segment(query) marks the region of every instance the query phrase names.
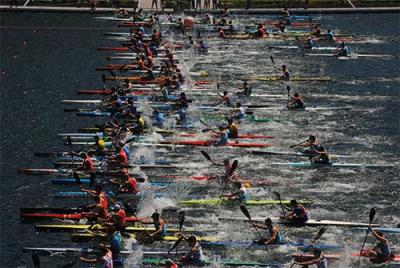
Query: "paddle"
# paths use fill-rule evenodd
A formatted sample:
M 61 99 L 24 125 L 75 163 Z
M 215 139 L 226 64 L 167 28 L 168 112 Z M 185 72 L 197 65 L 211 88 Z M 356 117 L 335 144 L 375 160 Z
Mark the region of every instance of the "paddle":
M 223 196 L 227 186 L 229 182 L 229 180 L 230 179 L 226 178 L 226 181 L 220 196 L 216 204 L 216 206 L 219 204 Z M 231 167 L 230 174 L 232 174 L 234 172 L 238 165 L 238 160 L 234 160 L 232 165 Z
M 276 198 L 277 199 L 279 200 L 281 208 L 282 208 L 283 215 L 286 219 L 285 210 L 285 209 L 282 203 L 281 196 L 279 192 L 275 191 L 274 190 L 273 194 Z
M 289 148 L 293 148 L 302 144 L 308 141 L 308 139 L 306 140 L 301 142 L 297 144 L 289 146 Z
M 106 87 L 105 85 L 106 83 L 106 77 L 103 73 L 102 75 L 103 89 L 107 88 Z
M 313 244 L 325 233 L 327 229 L 324 227 L 322 227 L 318 232 L 312 241 L 312 245 Z
M 254 223 L 251 218 L 251 216 L 249 212 L 243 203 L 242 205 L 241 203 L 240 208 L 240 209 L 242 212 L 249 220 L 255 229 L 257 233 L 261 240 L 263 238 L 257 227 Z M 267 251 L 269 251 L 268 246 L 264 244 Z
M 358 261 L 360 262 L 361 257 L 366 241 L 367 237 L 369 233 L 369 231 L 371 227 L 371 225 L 376 213 L 375 208 L 371 208 L 369 214 L 369 223 L 368 228 L 366 232 L 366 233 L 362 246 L 360 250 L 360 254 L 359 259 Z
M 40 260 L 39 255 L 35 252 L 33 252 L 31 258 L 32 256 L 32 261 L 34 265 L 35 268 L 40 268 Z
M 289 85 L 288 84 L 286 88 L 287 90 L 287 108 L 289 108 L 290 96 L 290 91 L 291 89 Z
M 185 218 L 185 213 L 184 211 L 180 211 L 179 214 L 179 230 L 181 233 L 184 222 Z M 176 247 L 175 257 L 177 256 L 178 252 L 178 248 Z
M 275 74 L 276 78 L 278 78 L 278 74 L 277 74 L 274 60 L 273 56 L 271 54 L 270 58 L 273 65 L 273 67 Z
M 215 165 L 217 165 L 211 158 L 209 154 L 203 150 L 201 150 L 201 154 L 208 160 Z

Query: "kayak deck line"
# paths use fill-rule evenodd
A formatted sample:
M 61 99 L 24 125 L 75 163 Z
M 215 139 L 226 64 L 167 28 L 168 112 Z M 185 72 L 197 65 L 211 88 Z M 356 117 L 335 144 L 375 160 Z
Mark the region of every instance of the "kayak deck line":
M 244 202 L 235 201 L 231 200 L 223 199 L 195 199 L 193 200 L 183 200 L 178 202 L 179 204 L 184 205 L 215 205 L 219 204 L 224 205 L 236 205 L 240 204 L 253 205 L 279 205 L 281 201 L 275 200 L 248 200 Z M 302 204 L 313 204 L 313 202 L 308 200 L 299 200 L 298 202 Z M 288 205 L 290 204 L 290 200 L 282 200 L 282 204 Z

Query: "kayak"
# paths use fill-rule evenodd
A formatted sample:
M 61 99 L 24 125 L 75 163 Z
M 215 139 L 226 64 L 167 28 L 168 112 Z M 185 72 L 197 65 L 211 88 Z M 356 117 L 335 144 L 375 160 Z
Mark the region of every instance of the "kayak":
M 180 141 L 165 141 L 161 143 L 164 144 L 179 145 L 198 146 L 210 146 L 214 145 L 214 141 L 210 141 L 192 140 L 182 140 Z M 271 144 L 263 143 L 245 143 L 228 141 L 226 144 L 220 146 L 237 147 L 264 147 L 271 146 Z
M 143 195 L 147 195 L 144 193 L 140 192 L 136 194 L 130 193 L 118 194 L 118 196 L 115 192 L 111 191 L 105 191 L 106 198 L 107 197 L 111 198 L 115 198 L 118 200 L 132 199 L 139 198 Z M 79 198 L 79 197 L 83 198 L 90 197 L 89 193 L 84 192 L 80 191 L 78 192 L 56 192 L 54 195 L 55 198 Z M 155 198 L 156 197 L 165 197 L 167 193 L 154 193 Z
M 328 54 L 320 53 L 306 53 L 305 56 L 309 56 L 326 57 L 336 57 L 339 59 L 344 60 L 349 59 L 368 58 L 369 58 L 390 59 L 394 57 L 393 55 L 383 54 L 364 54 L 352 53 L 348 56 L 338 56 L 338 54 L 336 53 L 326 53 Z
M 360 252 L 351 253 L 352 258 L 353 257 L 358 257 L 369 258 L 372 263 L 389 264 L 387 263 L 394 262 L 400 262 L 400 254 L 392 254 L 392 258 L 390 259 L 386 262 L 377 262 L 371 257 L 367 255 L 369 251 L 370 250 L 366 249 L 361 253 L 361 255 Z M 292 259 L 293 257 L 296 261 L 301 262 L 309 261 L 315 258 L 312 254 L 292 254 Z M 341 258 L 340 254 L 324 254 L 325 257 L 329 260 L 338 260 Z
M 224 205 L 234 205 L 241 204 L 241 202 L 224 199 L 196 199 L 194 200 L 184 200 L 179 202 L 180 205 L 215 205 L 219 204 Z M 279 205 L 281 201 L 275 200 L 248 200 L 244 202 L 243 203 L 243 204 L 250 205 Z M 307 200 L 300 200 L 299 203 L 304 204 L 311 204 L 314 202 Z M 288 205 L 290 204 L 290 200 L 282 200 L 282 204 Z
M 351 256 L 355 257 L 359 257 L 368 258 L 371 263 L 382 264 L 388 264 L 392 262 L 400 262 L 400 254 L 393 254 L 392 252 L 391 258 L 383 262 L 381 261 L 383 260 L 378 259 L 375 257 L 373 257 L 369 256 L 370 249 L 365 249 L 361 252 L 352 253 Z
M 310 154 L 299 152 L 292 152 L 270 151 L 252 150 L 252 154 L 257 155 L 272 155 L 289 156 L 308 157 L 314 157 L 318 155 L 314 154 Z M 356 158 L 356 156 L 341 155 L 337 155 L 332 154 L 328 155 L 332 158 Z
M 249 249 L 267 249 L 265 248 L 272 249 L 276 249 L 285 246 L 290 247 L 294 247 L 299 248 L 304 250 L 312 248 L 318 248 L 322 250 L 335 250 L 343 248 L 343 246 L 334 244 L 311 244 L 302 242 L 296 243 L 287 243 L 275 244 L 271 244 L 267 246 L 263 244 L 259 244 L 252 241 L 218 241 L 214 242 L 200 242 L 201 246 L 205 248 L 224 247 L 241 248 L 246 250 Z
M 349 168 L 390 168 L 394 167 L 394 165 L 382 164 L 378 164 L 356 163 L 328 163 L 328 164 L 309 162 L 284 162 L 280 163 L 279 162 L 275 163 L 268 163 L 268 165 L 277 166 L 282 166 L 295 167 L 302 168 L 300 167 L 308 168 L 312 167 L 313 168 L 328 167 Z
M 93 225 L 81 224 L 39 224 L 34 226 L 35 230 L 40 231 L 62 231 L 66 232 L 81 231 L 91 230 L 92 231 L 96 230 L 103 231 L 101 230 L 106 230 L 106 228 L 98 224 Z M 156 228 L 152 227 L 139 227 L 127 226 L 129 227 L 125 227 L 125 232 L 154 232 Z M 196 232 L 196 229 L 183 227 L 182 231 L 185 232 Z M 167 231 L 169 233 L 175 233 L 180 231 L 179 229 L 175 228 L 168 228 Z M 213 231 L 211 230 L 206 230 L 209 231 Z
M 214 265 L 217 265 L 229 266 L 242 267 L 282 267 L 282 265 L 276 264 L 252 262 L 241 261 L 231 260 L 218 260 L 212 261 L 206 260 L 201 262 L 200 266 L 209 265 L 207 266 L 214 267 Z M 166 259 L 154 258 L 142 258 L 142 264 L 145 265 L 150 265 L 165 266 L 165 263 Z
M 77 232 L 72 233 L 71 238 L 74 241 L 85 241 L 90 240 L 94 238 L 100 238 L 102 237 L 107 238 L 107 234 L 105 233 L 100 233 L 96 232 L 96 234 L 94 234 L 90 232 L 81 231 L 77 231 Z M 200 241 L 208 241 L 212 242 L 213 241 L 217 241 L 217 237 L 206 237 L 196 236 L 197 240 Z M 162 241 L 169 242 L 178 240 L 178 236 L 168 236 L 168 235 L 163 237 Z M 135 239 L 136 237 L 134 233 L 130 233 L 129 235 L 130 235 L 132 239 Z
M 75 220 L 79 220 L 85 218 L 83 214 L 81 213 L 41 213 L 37 212 L 35 213 L 20 213 L 20 218 L 26 220 L 30 220 L 51 219 L 56 219 Z M 124 217 L 127 222 L 136 222 L 140 220 L 146 220 L 147 218 L 128 217 Z
M 280 77 L 278 76 L 253 76 L 249 77 L 250 80 L 267 81 L 322 81 L 320 82 L 328 81 L 332 81 L 333 79 L 327 76 L 325 77 L 292 77 L 288 80 L 278 78 Z
M 345 221 L 327 220 L 314 220 L 310 219 L 303 225 L 312 227 L 317 226 L 329 226 L 350 227 L 368 227 L 369 225 L 368 223 L 350 222 Z M 270 217 L 272 221 L 283 225 L 296 226 L 294 223 L 286 221 L 281 218 L 277 217 Z M 240 217 L 235 218 L 233 217 L 220 217 L 219 220 L 228 221 L 240 221 L 249 222 L 248 218 Z M 267 217 L 268 216 L 264 217 L 252 217 L 252 221 L 256 222 L 263 223 Z M 372 227 L 377 227 L 380 225 L 376 224 L 371 224 Z
M 376 231 L 379 231 L 385 233 L 389 233 L 400 234 L 400 228 L 398 227 L 378 227 L 376 228 L 372 228 Z M 362 227 L 359 227 L 357 228 L 352 228 L 351 230 L 361 231 L 365 231 L 369 228 Z

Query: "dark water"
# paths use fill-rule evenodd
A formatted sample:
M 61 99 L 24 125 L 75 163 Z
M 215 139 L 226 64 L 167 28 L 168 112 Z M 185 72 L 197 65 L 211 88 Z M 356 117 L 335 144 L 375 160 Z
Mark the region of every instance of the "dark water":
M 78 201 L 54 200 L 49 178 L 17 175 L 16 169 L 22 167 L 51 168 L 51 159 L 34 158 L 33 153 L 66 150 L 56 136 L 57 132 L 75 132 L 79 127 L 93 125 L 93 120 L 75 117 L 62 111 L 60 100 L 77 98 L 75 91 L 79 89 L 100 88 L 102 84 L 99 74 L 95 72 L 95 67 L 104 65 L 105 61 L 96 50 L 97 46 L 115 45 L 115 42 L 105 40 L 103 33 L 113 27 L 113 23 L 93 20 L 91 14 L 15 13 L 1 13 L 1 22 L 1 179 L 1 267 L 31 267 L 30 256 L 22 254 L 21 247 L 28 245 L 69 245 L 68 235 L 46 234 L 37 235 L 31 225 L 19 224 L 18 208 L 47 205 L 58 206 L 76 205 Z M 395 14 L 364 14 L 360 15 L 328 15 L 322 22 L 332 28 L 355 34 L 373 36 L 383 43 L 351 45 L 353 49 L 366 54 L 390 54 L 398 56 L 391 60 L 367 59 L 340 61 L 333 58 L 304 58 L 293 53 L 262 50 L 260 57 L 232 55 L 223 59 L 224 63 L 242 67 L 245 71 L 257 74 L 274 74 L 268 57 L 273 53 L 277 65 L 288 64 L 292 73 L 314 76 L 327 75 L 338 78 L 336 83 L 308 83 L 292 85 L 306 96 L 309 104 L 325 106 L 353 105 L 354 110 L 332 112 L 293 114 L 282 112 L 262 115 L 280 118 L 279 122 L 248 127 L 251 132 L 272 134 L 276 137 L 272 143 L 278 148 L 285 148 L 315 132 L 333 153 L 358 155 L 360 159 L 347 159 L 346 162 L 378 162 L 398 165 L 400 135 L 399 56 L 399 16 Z M 267 158 L 255 157 L 248 153 L 218 148 L 208 150 L 214 157 L 220 158 L 230 155 L 240 160 L 239 174 L 245 177 L 268 178 L 285 184 L 274 188 L 255 188 L 250 190 L 250 195 L 255 198 L 271 198 L 271 191 L 278 190 L 287 198 L 305 198 L 317 201 L 310 213 L 311 218 L 367 221 L 369 209 L 373 206 L 378 208 L 377 222 L 387 225 L 394 225 L 400 222 L 398 168 L 371 170 L 336 169 L 332 170 L 302 170 L 269 168 L 264 164 L 268 162 L 282 162 L 296 159 Z M 325 236 L 325 243 L 344 243 L 349 250 L 358 249 L 363 237 L 360 233 L 352 233 L 343 229 L 331 228 Z M 250 240 L 256 234 L 245 224 L 222 224 L 220 227 L 225 238 Z M 238 255 L 245 259 L 269 262 L 280 260 L 289 263 L 288 254 L 273 253 L 267 256 L 261 252 L 254 252 L 246 254 L 227 251 L 226 256 Z M 221 210 L 212 209 L 201 216 L 216 221 L 216 217 L 241 215 L 238 209 Z M 296 230 L 283 228 L 289 239 L 312 236 L 317 229 Z M 43 258 L 43 267 L 60 267 L 71 259 L 64 257 Z M 255 87 L 264 89 L 264 93 L 285 93 L 284 85 L 258 83 Z M 253 215 L 280 215 L 277 208 L 250 208 Z M 230 76 L 233 84 L 244 74 L 228 68 L 214 72 Z M 191 190 L 188 184 L 168 190 L 176 196 L 200 190 Z M 209 166 L 195 150 L 195 160 L 180 158 L 183 162 L 202 161 L 200 167 L 205 175 Z M 218 64 L 211 66 L 203 63 L 198 65 L 202 69 L 214 69 Z M 210 196 L 215 196 L 218 191 L 202 189 Z M 399 241 L 399 236 L 388 236 L 393 244 Z M 255 46 L 261 48 L 265 44 L 254 42 Z M 348 267 L 349 263 L 343 262 L 340 267 Z M 56 189 L 68 191 L 68 187 Z

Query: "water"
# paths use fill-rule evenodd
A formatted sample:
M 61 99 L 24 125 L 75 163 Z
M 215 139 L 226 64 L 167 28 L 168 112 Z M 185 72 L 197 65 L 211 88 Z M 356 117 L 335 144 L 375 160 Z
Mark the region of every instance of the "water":
M 324 15 L 322 24 L 349 33 L 372 36 L 383 43 L 351 45 L 361 54 L 391 54 L 397 57 L 389 60 L 367 59 L 340 61 L 333 58 L 304 58 L 293 52 L 266 50 L 264 41 L 249 41 L 249 47 L 258 47 L 261 55 L 245 56 L 229 54 L 211 64 L 203 64 L 204 60 L 192 59 L 190 64 L 198 63 L 193 67 L 211 71 L 216 79 L 221 76 L 231 79 L 221 86 L 222 90 L 231 88 L 239 78 L 249 73 L 274 75 L 269 55 L 273 55 L 277 66 L 287 64 L 292 73 L 307 76 L 329 75 L 337 79 L 337 83 L 293 83 L 291 88 L 305 95 L 308 105 L 325 106 L 340 106 L 351 105 L 355 108 L 350 111 L 289 113 L 285 112 L 264 112 L 259 115 L 279 118 L 279 123 L 241 126 L 243 132 L 270 134 L 276 137 L 271 142 L 278 149 L 287 148 L 313 133 L 334 153 L 356 155 L 359 159 L 346 159 L 346 162 L 375 162 L 396 164 L 397 168 L 380 170 L 338 169 L 318 170 L 270 168 L 266 163 L 299 160 L 279 157 L 256 157 L 243 150 L 220 148 L 211 148 L 207 150 L 216 160 L 228 157 L 239 160 L 238 175 L 249 178 L 269 179 L 282 184 L 269 188 L 251 188 L 249 192 L 252 198 L 272 198 L 272 191 L 279 190 L 284 198 L 305 198 L 314 200 L 316 204 L 310 208 L 310 218 L 359 221 L 367 222 L 369 209 L 374 205 L 377 209 L 376 223 L 392 226 L 400 222 L 398 162 L 399 153 L 399 59 L 400 49 L 398 33 L 399 14 Z M 18 215 L 20 207 L 45 206 L 70 206 L 82 204 L 77 200 L 55 200 L 52 196 L 53 189 L 60 191 L 77 190 L 77 186 L 65 187 L 50 186 L 50 177 L 18 176 L 16 169 L 22 167 L 52 168 L 51 158 L 34 158 L 33 152 L 47 152 L 65 150 L 55 134 L 76 131 L 79 127 L 93 125 L 93 119 L 79 118 L 62 111 L 59 100 L 76 98 L 76 89 L 102 88 L 101 78 L 94 68 L 105 65 L 104 56 L 95 50 L 97 46 L 114 46 L 115 42 L 104 39 L 103 32 L 114 30 L 113 23 L 93 20 L 91 14 L 29 13 L 3 13 L 1 17 L 1 133 L 2 137 L 1 158 L 1 261 L 2 267 L 32 267 L 30 256 L 21 253 L 21 248 L 28 245 L 47 246 L 70 246 L 68 234 L 36 234 L 32 226 L 20 224 Z M 258 235 L 246 224 L 217 223 L 217 216 L 243 216 L 238 208 L 213 208 L 195 214 L 221 227 L 218 235 L 221 239 L 250 240 Z M 362 234 L 332 227 L 320 241 L 327 243 L 342 243 L 350 251 L 358 250 L 363 238 Z M 274 251 L 271 255 L 259 251 L 243 253 L 227 249 L 225 256 L 265 262 L 290 262 L 289 253 Z M 164 190 L 177 197 L 196 194 L 201 198 L 218 196 L 220 190 L 215 187 L 194 188 L 190 183 Z M 195 148 L 190 158 L 185 156 L 185 150 L 176 150 L 184 155 L 177 160 L 188 162 L 202 161 L 201 166 L 189 164 L 190 169 L 199 174 L 207 174 L 212 168 Z M 281 226 L 286 239 L 296 241 L 301 238 L 310 238 L 317 232 L 317 228 L 293 229 Z M 259 94 L 285 94 L 285 84 L 253 83 Z M 250 207 L 250 214 L 258 216 L 279 216 L 279 207 Z M 42 259 L 42 267 L 58 267 L 72 260 L 62 256 Z M 140 215 L 148 215 L 156 207 L 161 208 L 160 203 L 152 200 L 144 202 Z M 400 240 L 392 234 L 389 238 L 392 244 Z M 171 197 L 164 203 L 173 205 L 177 201 Z M 281 100 L 275 105 L 285 105 L 285 100 Z M 348 263 L 344 262 L 338 265 L 346 268 Z M 264 100 L 252 100 L 260 104 Z M 205 229 L 202 224 L 197 228 Z

